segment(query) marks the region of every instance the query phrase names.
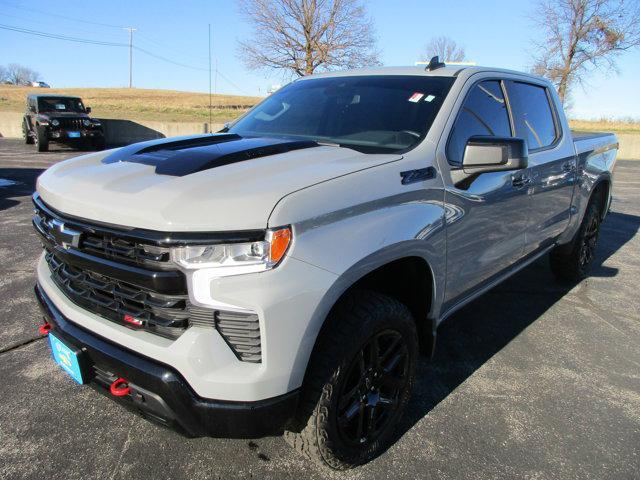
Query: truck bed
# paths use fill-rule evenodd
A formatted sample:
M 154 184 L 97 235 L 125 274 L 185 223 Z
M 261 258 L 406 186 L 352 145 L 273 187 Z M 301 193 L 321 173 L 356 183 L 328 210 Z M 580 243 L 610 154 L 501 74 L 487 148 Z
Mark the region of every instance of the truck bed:
M 618 140 L 615 134 L 602 132 L 585 132 L 575 131 L 571 131 L 577 154 L 582 154 L 591 151 L 603 151 L 612 148 L 618 149 Z

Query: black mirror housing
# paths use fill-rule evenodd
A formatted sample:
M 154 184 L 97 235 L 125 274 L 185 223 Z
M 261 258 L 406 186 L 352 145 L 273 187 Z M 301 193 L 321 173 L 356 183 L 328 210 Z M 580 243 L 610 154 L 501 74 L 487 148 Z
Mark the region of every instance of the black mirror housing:
M 90 114 L 92 110 L 91 111 L 91 107 L 85 107 L 85 110 L 87 114 Z
M 528 164 L 528 147 L 526 142 L 523 138 L 505 137 L 483 136 L 473 136 L 467 142 L 463 157 L 462 169 L 469 174 L 499 171 L 517 170 L 526 168 Z

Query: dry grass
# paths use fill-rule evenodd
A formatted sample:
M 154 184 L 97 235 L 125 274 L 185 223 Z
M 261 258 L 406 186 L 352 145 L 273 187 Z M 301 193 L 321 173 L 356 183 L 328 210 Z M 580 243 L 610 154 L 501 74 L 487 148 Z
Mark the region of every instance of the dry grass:
M 570 120 L 570 126 L 572 130 L 581 131 L 596 131 L 622 133 L 635 133 L 640 134 L 640 121 L 620 121 L 605 119 L 599 120 Z
M 104 118 L 123 118 L 133 120 L 149 120 L 191 122 L 208 122 L 209 95 L 205 93 L 194 93 L 166 90 L 115 88 L 89 88 L 45 89 L 0 85 L 0 111 L 23 111 L 25 107 L 26 95 L 30 93 L 44 93 L 74 95 L 81 97 L 86 105 L 92 108 L 92 116 Z M 220 123 L 234 119 L 259 101 L 258 97 L 222 95 L 214 95 L 212 101 L 212 118 L 215 123 Z

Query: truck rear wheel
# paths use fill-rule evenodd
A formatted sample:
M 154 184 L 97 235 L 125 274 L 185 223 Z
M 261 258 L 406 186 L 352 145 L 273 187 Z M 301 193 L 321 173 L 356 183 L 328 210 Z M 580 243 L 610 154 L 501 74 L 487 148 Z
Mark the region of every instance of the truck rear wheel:
M 551 269 L 558 280 L 573 282 L 578 282 L 586 277 L 592 265 L 595 255 L 602 217 L 601 209 L 596 196 L 590 202 L 585 213 L 583 220 L 577 233 L 572 242 L 566 245 L 556 247 L 551 253 L 550 258 Z
M 343 470 L 365 463 L 383 452 L 393 440 L 393 434 L 409 400 L 414 379 L 418 348 L 418 341 L 415 323 L 407 307 L 393 298 L 368 291 L 361 291 L 348 295 L 333 312 L 311 359 L 296 418 L 285 434 L 285 440 L 294 448 L 318 464 L 332 469 Z
M 47 152 L 49 148 L 49 142 L 46 131 L 45 127 L 38 126 L 36 129 L 35 143 L 38 151 L 41 152 Z

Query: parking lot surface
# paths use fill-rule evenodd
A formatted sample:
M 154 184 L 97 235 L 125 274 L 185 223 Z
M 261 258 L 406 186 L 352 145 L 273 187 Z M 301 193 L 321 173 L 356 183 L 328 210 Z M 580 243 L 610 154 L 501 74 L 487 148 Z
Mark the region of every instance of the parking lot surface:
M 318 469 L 295 453 L 278 437 L 254 440 L 187 439 L 135 416 L 88 387 L 80 387 L 52 362 L 46 340 L 39 337 L 36 330 L 41 322 L 32 292 L 36 259 L 41 249 L 30 222 L 32 210 L 29 198 L 37 176 L 49 165 L 79 153 L 63 150 L 40 154 L 18 141 L 0 139 L 0 177 L 17 183 L 0 188 L 0 384 L 0 478 L 160 478 L 183 479 L 218 478 L 390 478 L 536 478 L 630 479 L 640 478 L 640 279 L 640 161 L 618 161 L 612 210 L 603 225 L 593 276 L 574 287 L 556 284 L 544 258 L 455 314 L 440 329 L 435 361 L 421 360 L 417 384 L 407 417 L 400 427 L 398 440 L 384 455 L 367 465 L 346 473 L 333 473 Z

